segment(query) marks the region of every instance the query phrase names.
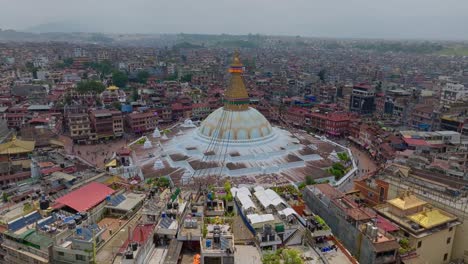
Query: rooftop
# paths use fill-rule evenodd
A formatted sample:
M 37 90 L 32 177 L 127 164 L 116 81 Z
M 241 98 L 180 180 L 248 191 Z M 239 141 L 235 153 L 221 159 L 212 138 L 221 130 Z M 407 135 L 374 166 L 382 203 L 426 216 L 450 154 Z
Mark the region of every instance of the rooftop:
M 16 137 L 14 137 L 11 141 L 1 144 L 0 145 L 0 155 L 19 154 L 24 153 L 28 153 L 33 151 L 35 147 L 35 141 L 27 141 L 16 139 Z
M 98 204 L 106 199 L 106 197 L 114 193 L 114 190 L 101 183 L 96 182 L 92 182 L 88 184 L 64 196 L 63 196 L 56 200 L 56 203 L 60 204 L 65 205 L 79 212 L 87 211 Z
M 425 201 L 421 200 L 414 195 L 403 195 L 403 196 L 387 201 L 390 204 L 402 210 L 408 210 L 417 207 L 427 204 Z

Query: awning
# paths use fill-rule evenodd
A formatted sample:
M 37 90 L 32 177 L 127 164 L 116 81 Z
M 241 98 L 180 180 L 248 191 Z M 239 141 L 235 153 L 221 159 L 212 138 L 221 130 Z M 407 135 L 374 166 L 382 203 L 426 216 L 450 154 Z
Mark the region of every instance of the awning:
M 111 167 L 116 167 L 117 165 L 117 160 L 115 159 L 111 160 L 113 161 L 108 162 L 105 166 L 106 168 Z

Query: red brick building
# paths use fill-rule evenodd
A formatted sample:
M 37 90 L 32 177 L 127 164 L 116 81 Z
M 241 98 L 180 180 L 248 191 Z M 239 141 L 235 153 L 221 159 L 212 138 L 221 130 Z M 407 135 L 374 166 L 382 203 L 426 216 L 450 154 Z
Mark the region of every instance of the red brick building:
M 353 116 L 352 114 L 344 112 L 333 112 L 327 113 L 313 112 L 306 115 L 310 118 L 310 125 L 312 129 L 316 129 L 322 133 L 325 133 L 334 136 L 341 136 L 345 135 L 349 133 L 349 125 Z
M 128 114 L 125 119 L 126 121 L 126 126 L 127 130 L 131 133 L 141 133 L 145 132 L 152 131 L 157 127 L 158 123 L 158 113 L 154 111 L 148 111 L 146 112 L 136 112 Z
M 113 110 L 101 109 L 103 110 L 92 110 L 90 113 L 90 118 L 92 129 L 96 134 L 97 139 L 107 138 L 120 137 L 123 135 L 123 117 L 121 112 Z
M 359 191 L 360 198 L 362 198 L 366 204 L 373 206 L 380 204 L 384 202 L 388 199 L 388 193 L 389 185 L 387 182 L 377 179 L 367 178 L 356 180 L 354 182 L 354 189 Z

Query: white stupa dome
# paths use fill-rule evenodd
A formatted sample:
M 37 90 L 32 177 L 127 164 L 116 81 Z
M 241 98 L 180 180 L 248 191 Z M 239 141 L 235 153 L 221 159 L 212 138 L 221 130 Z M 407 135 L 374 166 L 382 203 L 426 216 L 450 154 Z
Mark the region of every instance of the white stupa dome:
M 208 140 L 226 141 L 243 143 L 259 141 L 273 137 L 273 130 L 269 122 L 262 114 L 252 107 L 248 107 L 248 109 L 241 111 L 235 111 L 229 110 L 224 107 L 221 107 L 216 110 L 206 118 L 198 129 L 199 136 Z

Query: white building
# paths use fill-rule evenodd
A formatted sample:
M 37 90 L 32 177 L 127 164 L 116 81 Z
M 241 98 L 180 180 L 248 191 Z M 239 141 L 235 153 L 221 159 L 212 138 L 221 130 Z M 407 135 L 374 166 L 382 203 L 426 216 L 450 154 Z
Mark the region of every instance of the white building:
M 462 84 L 452 82 L 448 82 L 442 87 L 441 98 L 441 103 L 445 106 L 468 99 L 468 89 Z

